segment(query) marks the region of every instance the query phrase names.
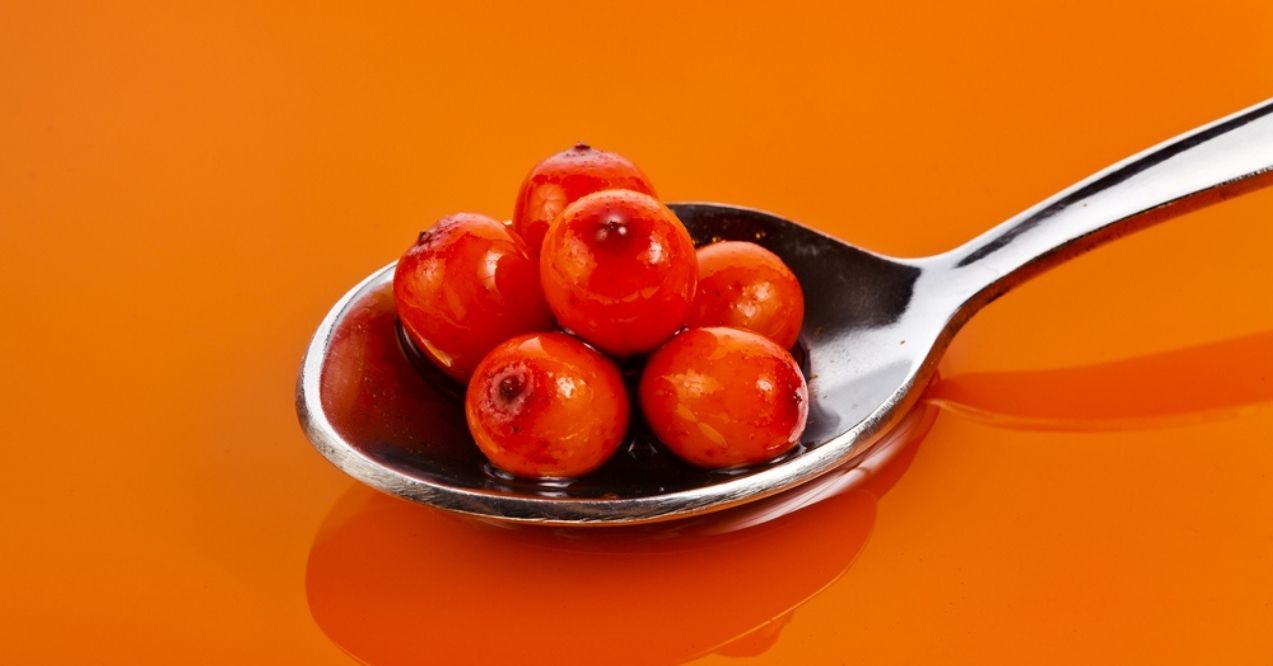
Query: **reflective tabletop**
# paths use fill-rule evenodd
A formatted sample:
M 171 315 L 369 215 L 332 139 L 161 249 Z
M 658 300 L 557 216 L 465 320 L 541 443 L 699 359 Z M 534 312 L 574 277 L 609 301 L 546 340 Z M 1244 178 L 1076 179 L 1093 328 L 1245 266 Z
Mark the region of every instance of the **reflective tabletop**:
M 820 8 L 729 3 L 515 3 L 394 6 L 8 3 L 0 8 L 0 271 L 6 314 L 0 332 L 0 427 L 9 469 L 0 488 L 0 660 L 6 663 L 415 664 L 1270 663 L 1273 655 L 1273 261 L 1273 189 L 1250 193 L 1133 235 L 1035 278 L 989 306 L 957 334 L 885 464 L 862 482 L 782 518 L 728 513 L 712 520 L 587 532 L 499 527 L 416 506 L 360 486 L 313 451 L 297 424 L 292 395 L 301 353 L 323 314 L 353 283 L 396 258 L 423 226 L 458 209 L 508 218 L 521 177 L 538 159 L 580 140 L 632 157 L 667 201 L 719 201 L 768 210 L 883 255 L 917 258 L 950 249 L 1108 163 L 1273 94 L 1267 46 L 1273 15 L 1269 2 L 1113 4 L 1082 1 L 1059 10 L 992 3 Z

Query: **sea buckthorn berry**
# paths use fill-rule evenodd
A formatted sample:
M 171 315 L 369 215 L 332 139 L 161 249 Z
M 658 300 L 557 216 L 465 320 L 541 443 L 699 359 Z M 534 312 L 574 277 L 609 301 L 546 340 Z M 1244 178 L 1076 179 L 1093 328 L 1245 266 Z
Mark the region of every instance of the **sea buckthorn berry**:
M 560 324 L 606 352 L 622 357 L 652 350 L 685 325 L 694 296 L 697 274 L 695 251 L 688 232 L 671 210 L 649 195 L 626 190 L 610 190 L 587 195 L 567 207 L 547 231 L 540 257 L 540 272 L 545 298 Z
M 496 220 L 475 213 L 461 213 L 442 218 L 407 250 L 398 263 L 394 275 L 394 295 L 399 318 L 411 342 L 450 377 L 465 382 L 480 359 L 496 345 L 514 335 L 555 327 L 539 286 L 537 261 L 520 238 Z
M 654 190 L 642 172 L 630 161 L 618 154 L 595 149 L 585 144 L 578 144 L 571 148 L 551 156 L 533 168 L 522 183 L 515 207 L 513 225 L 534 252 L 538 253 L 550 223 L 571 203 L 586 195 L 599 191 L 613 189 L 626 189 L 654 195 Z
M 763 336 L 738 329 L 716 327 L 691 329 L 676 336 L 650 357 L 639 384 L 639 398 L 646 419 L 656 436 L 674 453 L 690 463 L 707 468 L 728 468 L 759 463 L 786 452 L 796 444 L 806 424 L 808 409 L 808 388 L 799 368 L 789 352 Z
M 690 326 L 726 326 L 754 331 L 772 340 L 783 348 L 789 349 L 797 342 L 804 316 L 804 300 L 800 282 L 777 255 L 754 243 L 739 241 L 724 241 L 705 246 L 697 251 L 699 282 L 689 322 Z
M 621 444 L 629 423 L 629 401 L 620 372 L 610 360 L 564 333 L 538 333 L 516 337 L 497 346 L 478 365 L 466 392 L 466 415 L 473 438 L 494 466 L 520 477 L 570 477 L 584 475 L 604 463 Z

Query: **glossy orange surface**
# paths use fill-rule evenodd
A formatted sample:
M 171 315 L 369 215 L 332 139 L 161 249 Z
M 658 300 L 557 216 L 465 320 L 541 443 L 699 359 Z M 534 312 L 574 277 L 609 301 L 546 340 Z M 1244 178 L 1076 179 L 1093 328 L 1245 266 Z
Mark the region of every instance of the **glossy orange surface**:
M 925 436 L 866 487 L 765 526 L 725 535 L 556 537 L 472 525 L 361 489 L 313 453 L 297 428 L 291 397 L 300 353 L 324 312 L 349 286 L 396 256 L 428 222 L 460 209 L 505 219 L 529 163 L 579 139 L 622 152 L 645 170 L 667 200 L 718 200 L 773 210 L 880 252 L 912 256 L 945 250 L 1113 160 L 1273 94 L 1273 5 L 1264 1 L 1115 3 L 1080 0 L 1063 6 L 992 3 L 847 4 L 840 8 L 732 2 L 409 4 L 0 3 L 0 275 L 6 312 L 0 332 L 5 480 L 0 486 L 0 656 L 5 663 L 458 663 L 514 654 L 521 663 L 839 664 L 844 663 L 1270 663 L 1273 655 L 1273 501 L 1273 191 L 1265 189 L 1151 228 L 1047 273 L 988 307 L 955 338 L 930 397 L 940 409 Z

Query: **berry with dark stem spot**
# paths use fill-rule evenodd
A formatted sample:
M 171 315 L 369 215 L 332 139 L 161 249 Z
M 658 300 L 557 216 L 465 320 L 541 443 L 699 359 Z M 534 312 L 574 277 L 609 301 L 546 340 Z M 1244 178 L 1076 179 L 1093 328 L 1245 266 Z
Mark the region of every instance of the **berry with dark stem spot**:
M 494 348 L 477 367 L 466 392 L 465 409 L 470 431 L 477 445 L 495 466 L 516 476 L 533 478 L 581 476 L 601 465 L 617 450 L 628 428 L 629 402 L 621 374 L 610 360 L 564 333 L 537 333 L 515 337 Z
M 623 190 L 609 190 L 587 195 L 569 206 L 552 224 L 541 248 L 540 272 L 545 298 L 560 324 L 607 353 L 620 357 L 651 351 L 686 325 L 697 283 L 697 266 L 693 243 L 687 231 L 672 211 L 649 195 Z
M 551 156 L 533 168 L 522 183 L 515 206 L 512 222 L 515 229 L 525 240 L 532 251 L 537 253 L 550 224 L 570 204 L 588 194 L 609 189 L 626 189 L 653 195 L 654 191 L 645 175 L 630 161 L 618 154 L 595 149 L 582 141 L 569 149 Z

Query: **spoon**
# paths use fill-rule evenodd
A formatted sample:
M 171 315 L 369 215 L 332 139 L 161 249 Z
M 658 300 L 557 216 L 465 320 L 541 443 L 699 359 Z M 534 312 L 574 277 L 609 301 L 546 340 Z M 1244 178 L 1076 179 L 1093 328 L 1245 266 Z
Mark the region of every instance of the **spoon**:
M 304 357 L 297 388 L 297 408 L 303 428 L 316 449 L 343 471 L 378 490 L 445 509 L 502 521 L 565 525 L 646 523 L 698 515 L 761 499 L 855 467 L 878 465 L 882 439 L 914 406 L 954 333 L 982 307 L 1030 277 L 1105 242 L 1207 204 L 1273 184 L 1273 99 L 1178 136 L 1097 173 L 948 252 L 927 258 L 899 259 L 871 253 L 780 217 L 752 209 L 704 202 L 671 205 L 697 243 L 732 239 L 757 241 L 777 254 L 793 269 L 806 291 L 806 317 L 800 347 L 810 381 L 811 415 L 800 446 L 790 455 L 762 466 L 726 473 L 695 470 L 673 460 L 639 430 L 618 457 L 596 473 L 575 481 L 533 483 L 506 477 L 484 464 L 464 429 L 461 405 L 442 383 L 427 383 L 428 368 L 412 368 L 396 334 L 390 292 L 393 264 L 376 271 L 339 300 L 321 323 Z

